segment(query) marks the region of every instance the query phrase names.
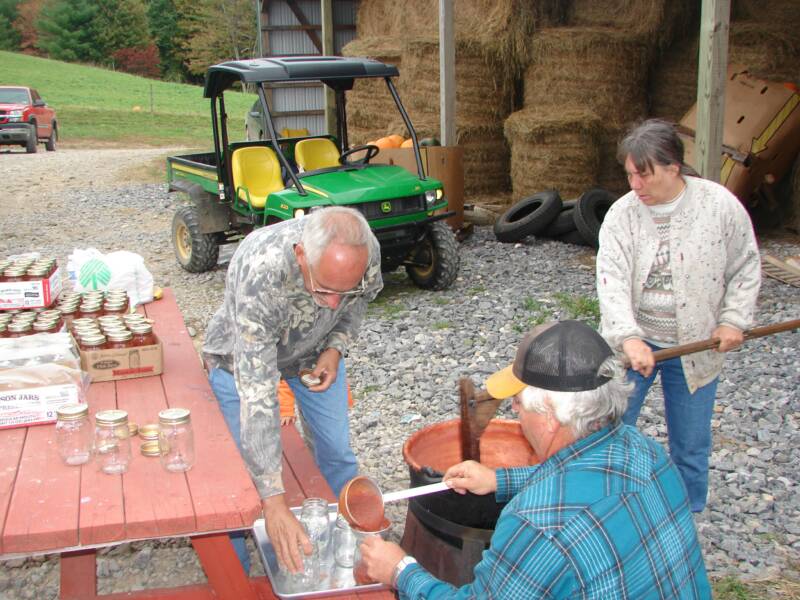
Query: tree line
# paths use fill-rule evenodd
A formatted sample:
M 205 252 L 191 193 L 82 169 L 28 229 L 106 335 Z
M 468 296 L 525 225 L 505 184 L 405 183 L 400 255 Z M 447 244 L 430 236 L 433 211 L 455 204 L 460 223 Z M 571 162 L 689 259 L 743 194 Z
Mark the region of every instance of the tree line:
M 255 7 L 253 0 L 0 0 L 0 50 L 20 52 L 70 62 L 94 64 L 149 77 L 174 81 L 199 82 L 208 66 L 226 60 L 252 57 L 255 53 L 256 38 Z

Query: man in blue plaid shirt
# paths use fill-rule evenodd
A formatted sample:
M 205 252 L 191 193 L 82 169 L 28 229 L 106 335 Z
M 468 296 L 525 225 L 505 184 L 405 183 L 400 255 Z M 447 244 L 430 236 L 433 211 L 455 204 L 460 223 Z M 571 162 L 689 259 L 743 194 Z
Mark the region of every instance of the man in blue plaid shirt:
M 621 366 L 613 360 L 609 346 L 593 329 L 575 320 L 538 326 L 523 339 L 513 364 L 489 377 L 485 387 L 496 398 L 512 397 L 524 434 L 542 462 L 536 466 L 493 470 L 471 460 L 451 467 L 443 477 L 457 493 L 495 494 L 499 502 L 509 502 L 499 517 L 491 542 L 474 571 L 474 582 L 458 589 L 435 578 L 397 545 L 370 537 L 360 547 L 371 578 L 397 588 L 401 599 L 464 598 L 576 598 L 589 599 L 708 598 L 712 597 L 684 485 L 678 470 L 658 444 L 621 422 L 629 391 Z

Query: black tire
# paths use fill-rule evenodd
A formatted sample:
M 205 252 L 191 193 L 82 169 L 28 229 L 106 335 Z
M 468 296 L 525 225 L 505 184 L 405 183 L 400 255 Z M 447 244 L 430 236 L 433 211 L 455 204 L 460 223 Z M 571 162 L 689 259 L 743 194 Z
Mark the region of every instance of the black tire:
M 56 142 L 58 138 L 57 127 L 56 123 L 54 122 L 52 127 L 51 134 L 47 141 L 46 140 L 45 146 L 47 151 L 51 152 L 56 150 Z
M 551 190 L 535 194 L 519 201 L 498 218 L 494 225 L 494 234 L 499 241 L 509 243 L 518 242 L 531 235 L 536 235 L 545 229 L 558 215 L 561 209 L 562 201 L 557 191 Z
M 171 229 L 173 246 L 177 260 L 184 269 L 193 273 L 205 272 L 215 267 L 217 263 L 219 252 L 219 247 L 217 243 L 215 234 L 204 234 L 199 232 L 199 223 L 195 206 L 180 206 L 174 216 Z
M 582 234 L 578 230 L 573 229 L 573 230 L 557 237 L 557 240 L 563 243 L 582 246 L 586 246 L 588 245 Z
M 573 212 L 576 202 L 575 198 L 570 200 L 563 201 L 561 210 L 559 214 L 540 234 L 542 237 L 555 238 L 576 229 L 575 228 Z
M 29 126 L 30 130 L 26 145 L 26 153 L 36 153 L 38 148 L 37 128 L 35 123 L 31 123 Z
M 437 290 L 442 290 L 450 287 L 458 275 L 460 264 L 460 257 L 458 251 L 458 245 L 454 234 L 448 225 L 442 221 L 438 221 L 431 224 L 421 244 L 413 251 L 406 264 L 406 270 L 413 283 L 422 289 Z
M 602 222 L 608 210 L 617 198 L 614 194 L 601 188 L 594 188 L 587 191 L 578 198 L 573 215 L 576 228 L 584 238 L 587 245 L 597 248 L 599 244 L 599 233 Z

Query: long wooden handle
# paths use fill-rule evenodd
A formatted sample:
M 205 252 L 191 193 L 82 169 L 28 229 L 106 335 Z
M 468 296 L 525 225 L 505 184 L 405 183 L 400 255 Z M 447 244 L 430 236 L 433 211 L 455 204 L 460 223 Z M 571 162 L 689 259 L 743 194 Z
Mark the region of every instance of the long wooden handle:
M 715 348 L 719 346 L 720 340 L 717 338 L 710 338 L 705 340 L 671 347 L 653 352 L 655 362 L 658 362 L 685 355 Z M 797 319 L 751 329 L 743 332 L 744 339 L 747 340 L 796 329 L 800 328 L 800 319 Z M 626 367 L 630 366 L 627 356 L 622 362 Z

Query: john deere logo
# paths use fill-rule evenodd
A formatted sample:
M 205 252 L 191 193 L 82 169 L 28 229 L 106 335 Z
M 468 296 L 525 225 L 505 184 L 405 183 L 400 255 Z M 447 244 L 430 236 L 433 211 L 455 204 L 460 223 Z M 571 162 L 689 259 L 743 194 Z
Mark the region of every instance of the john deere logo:
M 381 204 L 381 211 L 384 213 L 389 213 L 392 211 L 392 207 L 391 202 L 387 201 Z

